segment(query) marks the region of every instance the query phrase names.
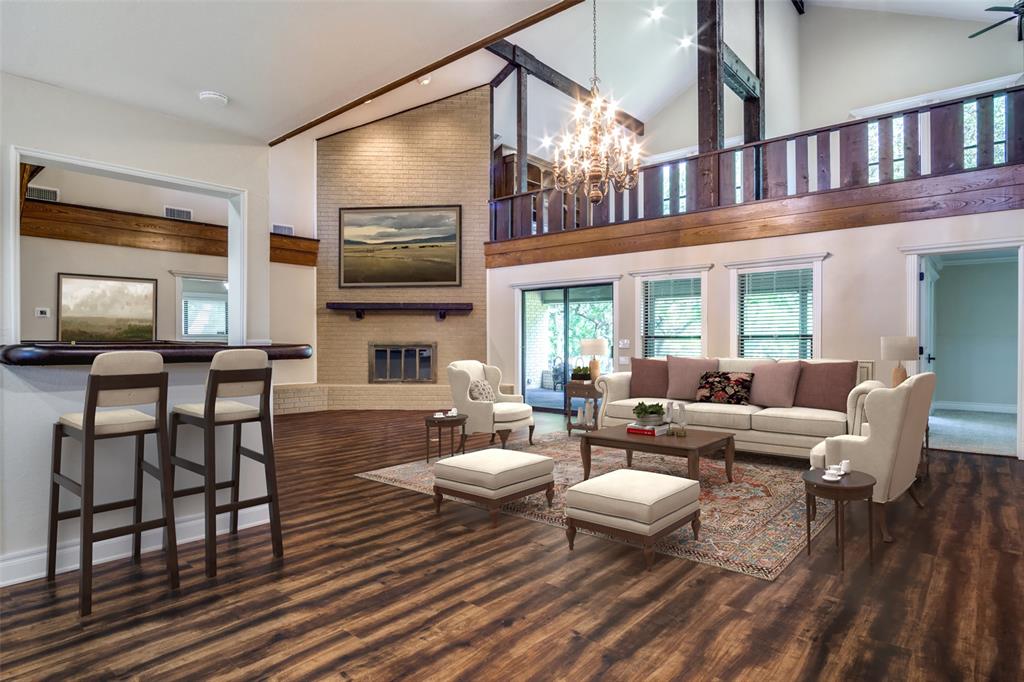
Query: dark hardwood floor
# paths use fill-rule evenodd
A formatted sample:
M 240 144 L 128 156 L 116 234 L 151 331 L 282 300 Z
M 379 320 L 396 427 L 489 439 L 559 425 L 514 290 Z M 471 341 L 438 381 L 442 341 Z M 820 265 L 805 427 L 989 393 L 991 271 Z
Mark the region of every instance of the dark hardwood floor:
M 421 414 L 386 412 L 318 412 L 277 418 L 277 437 L 286 559 L 274 563 L 267 525 L 219 540 L 219 577 L 204 578 L 202 541 L 181 548 L 181 592 L 168 592 L 160 553 L 145 554 L 140 567 L 123 560 L 96 567 L 93 616 L 78 620 L 76 572 L 60 575 L 54 588 L 40 580 L 0 590 L 0 675 L 6 678 L 290 679 L 793 679 L 1020 680 L 1024 664 L 1024 464 L 1014 459 L 933 452 L 930 478 L 919 487 L 927 508 L 919 511 L 908 497 L 894 504 L 889 519 L 897 542 L 881 547 L 873 573 L 867 563 L 866 510 L 855 504 L 849 512 L 846 574 L 841 575 L 830 529 L 816 539 L 811 557 L 802 554 L 774 583 L 662 555 L 648 574 L 637 549 L 582 535 L 570 555 L 562 530 L 506 515 L 493 530 L 484 511 L 448 503 L 439 519 L 428 496 L 357 478 L 352 474 L 423 456 Z M 559 428 L 558 417 L 545 417 L 543 427 Z M 473 437 L 470 447 L 484 445 L 485 437 Z

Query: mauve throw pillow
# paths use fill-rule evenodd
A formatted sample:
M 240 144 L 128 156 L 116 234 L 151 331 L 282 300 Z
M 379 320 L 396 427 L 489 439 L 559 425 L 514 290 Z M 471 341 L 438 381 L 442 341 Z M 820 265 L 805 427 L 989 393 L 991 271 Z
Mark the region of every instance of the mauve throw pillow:
M 703 374 L 696 395 L 697 402 L 706 402 L 739 405 L 749 405 L 750 392 L 753 376 L 750 372 L 733 372 L 711 371 Z
M 800 376 L 794 402 L 795 406 L 846 412 L 848 396 L 856 384 L 858 365 L 857 361 L 828 362 L 816 362 L 812 363 L 801 361 Z
M 697 390 L 704 372 L 718 371 L 718 358 L 690 358 L 667 356 L 668 384 L 666 397 L 674 399 L 689 400 L 695 400 Z
M 788 408 L 793 406 L 801 371 L 801 362 L 789 362 L 767 363 L 756 365 L 752 368 L 753 380 L 751 389 L 750 402 L 755 405 L 763 407 L 781 407 Z
M 630 397 L 645 398 L 663 398 L 667 396 L 668 380 L 668 366 L 665 360 L 637 358 L 632 358 L 631 365 Z

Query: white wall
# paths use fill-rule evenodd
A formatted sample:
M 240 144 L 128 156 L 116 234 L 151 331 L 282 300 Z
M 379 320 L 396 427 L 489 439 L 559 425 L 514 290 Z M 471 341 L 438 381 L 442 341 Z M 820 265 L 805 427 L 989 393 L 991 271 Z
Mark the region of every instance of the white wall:
M 515 309 L 517 293 L 512 284 L 579 278 L 621 277 L 616 315 L 619 338 L 631 339 L 631 351 L 615 351 L 627 356 L 636 352 L 635 280 L 627 273 L 638 270 L 711 263 L 715 266 L 708 272 L 708 355 L 727 357 L 730 353 L 730 278 L 724 263 L 742 260 L 800 255 L 824 251 L 832 254 L 822 263 L 822 321 L 821 356 L 827 358 L 878 360 L 880 336 L 906 333 L 906 257 L 897 249 L 902 246 L 1021 235 L 1022 210 L 752 240 L 494 269 L 488 271 L 488 358 L 509 377 L 516 377 L 517 350 Z M 888 377 L 893 364 L 877 361 L 875 377 Z
M 246 190 L 248 337 L 258 339 L 270 336 L 268 196 L 268 150 L 264 141 L 240 137 L 120 103 L 4 74 L 0 75 L 0 165 L 4 187 L 14 186 L 9 154 L 13 145 Z M 87 368 L 34 368 L 0 367 L 0 582 L 39 574 L 44 564 L 50 440 L 52 424 L 62 413 L 82 410 Z M 131 443 L 107 441 L 98 449 L 97 500 L 114 500 L 131 492 Z M 207 367 L 200 365 L 170 365 L 172 402 L 200 401 Z M 72 544 L 61 555 L 61 567 L 75 565 L 76 523 L 62 523 L 61 542 Z M 243 496 L 258 496 L 264 488 L 257 471 L 248 466 L 243 473 Z M 200 499 L 181 499 L 176 506 L 180 521 L 192 521 L 202 508 Z M 196 461 L 202 446 L 196 433 L 185 433 L 180 454 Z M 145 518 L 159 514 L 158 496 L 151 482 L 146 484 Z M 68 442 L 66 464 L 73 478 L 78 476 L 79 446 Z M 218 467 L 229 467 L 229 434 L 221 434 Z M 99 557 L 116 555 L 124 545 L 113 541 L 97 551 Z M 103 522 L 115 525 L 131 518 L 125 509 Z M 2 261 L 7 268 L 14 254 L 4 250 Z M 258 520 L 264 509 L 256 508 L 246 517 Z M 251 447 L 259 447 L 248 431 L 244 442 Z M 4 292 L 3 305 L 8 306 L 11 292 Z M 158 542 L 158 533 L 148 535 L 148 542 Z M 193 481 L 196 477 L 181 473 L 183 481 Z M 67 496 L 63 504 L 70 507 L 73 498 Z M 11 311 L 4 309 L 6 321 Z
M 1009 411 L 1016 405 L 1017 335 L 1019 304 L 1017 297 L 1018 264 L 1014 261 L 957 265 L 949 264 L 942 268 L 935 286 L 935 369 L 937 376 L 936 401 L 1002 406 Z
M 51 167 L 43 170 L 30 183 L 30 187 L 44 187 L 60 189 L 60 202 L 157 216 L 164 216 L 164 206 L 192 209 L 192 220 L 226 226 L 228 222 L 228 201 L 195 193 L 163 188 L 66 170 L 61 168 Z
M 1021 71 L 1022 64 L 1021 44 L 1012 39 L 1011 30 L 1006 29 L 974 39 L 966 37 L 988 24 L 941 18 L 826 7 L 811 5 L 800 21 L 800 100 L 801 126 L 806 129 L 829 125 L 848 119 L 850 110 L 993 78 Z

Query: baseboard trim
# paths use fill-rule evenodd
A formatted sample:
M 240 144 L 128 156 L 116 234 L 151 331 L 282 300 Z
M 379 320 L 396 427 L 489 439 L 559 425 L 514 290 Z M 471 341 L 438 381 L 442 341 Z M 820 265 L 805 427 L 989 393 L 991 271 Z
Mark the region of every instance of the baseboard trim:
M 0 586 L 7 586 L 44 577 L 46 570 L 46 546 L 39 547 L 0 555 Z M 132 551 L 131 536 L 122 536 L 94 544 L 94 565 L 129 557 Z M 176 528 L 178 545 L 201 539 L 205 536 L 203 512 L 176 519 Z M 57 550 L 57 572 L 62 573 L 79 569 L 79 543 L 77 539 L 59 543 Z M 246 528 L 269 523 L 269 511 L 267 505 L 239 510 L 239 528 Z M 151 552 L 162 549 L 163 529 L 153 529 L 142 533 L 142 553 Z M 229 532 L 230 515 L 226 513 L 217 516 L 217 535 Z
M 1015 414 L 1017 411 L 1016 406 L 1012 404 L 990 403 L 962 402 L 954 401 L 935 401 L 932 408 L 936 410 L 940 409 L 979 412 L 1002 413 Z

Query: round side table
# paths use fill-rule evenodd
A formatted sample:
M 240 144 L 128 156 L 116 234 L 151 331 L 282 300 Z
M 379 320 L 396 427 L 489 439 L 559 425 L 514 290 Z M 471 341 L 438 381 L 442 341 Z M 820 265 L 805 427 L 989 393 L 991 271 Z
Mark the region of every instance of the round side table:
M 873 566 L 873 507 L 872 502 L 873 488 L 877 480 L 872 476 L 863 472 L 851 471 L 844 475 L 837 481 L 827 481 L 823 476 L 825 469 L 811 469 L 803 473 L 802 477 L 805 483 L 806 501 L 807 551 L 810 556 L 811 530 L 811 523 L 816 513 L 816 497 L 834 500 L 835 505 L 836 543 L 839 549 L 841 570 L 845 570 L 845 508 L 848 501 L 865 500 L 868 506 L 869 534 L 869 561 Z
M 431 447 L 431 429 L 437 428 L 438 441 L 437 454 L 439 460 L 442 456 L 442 434 L 444 429 L 448 429 L 450 436 L 450 455 L 454 455 L 459 449 L 464 455 L 467 436 L 465 427 L 469 415 L 461 414 L 454 416 L 436 417 L 430 414 L 425 418 L 426 432 L 426 458 L 429 463 Z M 455 431 L 461 429 L 459 445 L 455 445 Z

